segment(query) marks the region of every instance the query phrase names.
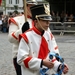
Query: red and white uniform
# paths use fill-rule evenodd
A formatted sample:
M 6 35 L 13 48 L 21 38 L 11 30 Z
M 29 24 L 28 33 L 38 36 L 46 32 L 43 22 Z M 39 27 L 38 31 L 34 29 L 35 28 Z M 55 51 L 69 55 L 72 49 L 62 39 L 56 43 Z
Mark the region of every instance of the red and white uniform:
M 40 75 L 40 73 L 39 72 L 42 59 L 49 59 L 49 54 L 48 56 L 49 52 L 59 52 L 58 49 L 57 44 L 56 46 L 56 42 L 55 45 L 53 41 L 54 39 L 54 38 L 52 34 L 50 32 L 46 31 L 45 32 L 43 35 L 44 36 L 41 36 L 41 32 L 40 32 L 34 27 L 30 29 L 28 29 L 30 30 L 25 33 L 20 35 L 21 40 L 20 41 L 18 52 L 17 61 L 19 65 L 20 63 L 22 71 L 22 75 L 28 75 L 26 74 L 31 75 Z M 56 72 L 59 65 L 61 63 L 57 61 L 57 60 L 55 60 L 51 62 L 54 62 L 54 67 L 53 68 Z
M 24 15 L 20 15 L 22 16 L 19 16 L 12 18 L 9 19 L 9 31 L 8 38 L 11 43 L 13 43 L 13 50 L 12 48 L 13 52 L 13 58 L 17 57 L 18 48 L 19 44 L 19 34 L 23 33 L 22 32 L 21 28 L 22 26 L 25 22 L 25 20 Z M 28 16 L 27 20 L 29 23 L 31 29 L 33 27 L 33 23 L 32 19 Z

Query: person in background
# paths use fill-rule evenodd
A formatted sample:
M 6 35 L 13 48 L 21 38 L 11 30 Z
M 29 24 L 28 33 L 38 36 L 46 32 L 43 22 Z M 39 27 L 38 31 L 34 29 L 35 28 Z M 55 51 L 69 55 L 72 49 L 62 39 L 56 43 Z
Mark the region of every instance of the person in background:
M 2 21 L 2 17 L 0 15 L 0 31 L 2 31 L 2 23 L 3 25 Z
M 2 32 L 5 32 L 3 33 L 7 32 L 8 27 L 8 23 L 6 19 L 3 20 L 2 28 Z
M 8 40 L 11 41 L 9 42 L 13 44 L 12 50 L 12 54 L 13 62 L 16 72 L 16 75 L 21 75 L 21 69 L 20 65 L 17 64 L 17 57 L 19 42 L 19 34 L 23 33 L 28 29 L 33 27 L 32 15 L 31 14 L 30 7 L 37 4 L 36 0 L 27 0 L 26 2 L 27 6 L 26 4 L 27 8 L 26 6 L 27 10 L 27 21 L 29 22 L 25 22 L 25 19 L 24 14 L 22 15 L 11 18 L 9 18 L 9 29 Z M 28 25 L 28 23 L 29 23 L 29 24 Z
M 53 40 L 52 34 L 48 31 L 48 28 L 50 24 L 51 17 L 49 9 L 49 5 L 47 4 L 40 4 L 38 5 L 32 6 L 31 8 L 32 18 L 34 22 L 34 27 L 30 28 L 29 30 L 22 34 L 21 34 L 19 38 L 20 42 L 18 51 L 17 60 L 18 64 L 21 65 L 22 71 L 22 75 L 28 75 L 26 74 L 31 75 L 40 75 L 40 69 L 43 68 L 47 67 L 49 68 L 49 72 L 48 70 L 47 75 L 50 75 L 50 69 L 54 69 L 55 72 L 59 71 L 61 67 L 62 66 L 60 62 L 56 60 L 55 56 L 52 61 L 49 59 L 49 52 L 53 52 L 58 53 L 58 49 L 55 47 L 53 46 L 57 46 L 53 43 L 52 39 Z M 68 66 L 65 64 L 63 72 L 65 75 L 68 71 Z M 39 11 L 41 12 L 36 12 Z
M 56 22 L 56 16 L 54 11 L 52 11 L 51 14 L 52 18 L 52 22 Z
M 68 17 L 68 22 L 74 22 L 74 18 L 73 14 L 70 14 L 69 19 Z
M 56 14 L 56 22 L 60 22 L 60 18 L 59 13 L 58 11 Z

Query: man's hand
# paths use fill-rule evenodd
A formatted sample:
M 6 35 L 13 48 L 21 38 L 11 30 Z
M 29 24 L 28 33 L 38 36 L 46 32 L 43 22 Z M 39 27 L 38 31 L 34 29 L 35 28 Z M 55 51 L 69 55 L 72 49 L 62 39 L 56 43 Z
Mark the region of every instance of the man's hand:
M 22 27 L 22 33 L 23 33 L 27 30 L 29 29 L 29 23 L 27 22 L 25 22 Z
M 65 63 L 63 73 L 66 74 L 67 73 L 69 69 L 67 65 Z
M 65 75 L 67 73 L 69 69 L 67 65 L 65 64 L 64 63 L 63 72 Z M 58 72 L 62 69 L 62 65 L 59 65 L 57 72 L 58 70 Z
M 49 68 L 50 69 L 54 67 L 53 61 L 52 63 L 50 60 L 46 59 L 43 60 L 43 65 Z

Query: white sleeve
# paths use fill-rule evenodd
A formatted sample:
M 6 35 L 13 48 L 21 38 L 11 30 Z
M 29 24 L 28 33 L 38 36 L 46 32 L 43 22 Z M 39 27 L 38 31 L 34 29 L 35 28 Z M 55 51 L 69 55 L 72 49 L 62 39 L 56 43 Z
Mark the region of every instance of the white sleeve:
M 23 38 L 22 38 L 20 42 L 18 51 L 17 60 L 18 64 L 22 66 L 25 66 L 25 68 L 27 68 L 34 70 L 39 70 L 40 69 L 40 65 L 42 60 L 36 57 L 33 57 L 33 54 L 32 54 L 30 50 L 32 50 L 30 48 Z M 28 62 L 27 61 L 25 65 L 24 61 L 29 58 L 30 57 L 32 57 Z M 29 66 L 27 67 L 26 65 L 27 65 Z
M 9 25 L 9 28 L 8 39 L 11 43 L 15 43 L 19 41 L 18 38 L 19 38 L 19 34 L 23 33 L 22 32 L 22 30 L 18 28 L 18 26 L 12 23 Z M 15 37 L 12 36 L 13 33 Z
M 54 49 L 53 49 L 55 53 L 58 53 L 60 55 L 57 43 L 56 42 L 54 35 L 53 36 L 53 37 L 51 41 L 52 44 Z
M 59 53 L 59 51 L 55 38 L 50 29 L 49 27 L 48 30 L 49 34 L 50 32 L 52 39 L 51 37 L 51 42 L 53 49 L 55 52 L 56 53 L 60 54 Z
M 50 44 L 48 45 L 50 45 L 49 49 L 50 47 L 50 52 L 54 53 L 58 53 L 60 56 L 57 44 L 55 39 L 53 35 L 52 36 L 52 32 L 51 35 Z M 62 63 L 56 60 L 52 62 L 54 63 L 54 66 L 53 68 L 54 70 L 56 73 L 59 66 L 59 65 Z M 53 60 L 56 59 L 54 55 L 54 57 Z

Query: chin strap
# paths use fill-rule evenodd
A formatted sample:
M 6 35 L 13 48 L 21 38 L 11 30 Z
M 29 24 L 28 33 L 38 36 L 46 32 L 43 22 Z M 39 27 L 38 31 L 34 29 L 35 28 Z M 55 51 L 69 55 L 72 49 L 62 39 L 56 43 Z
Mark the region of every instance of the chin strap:
M 41 24 L 37 16 L 36 17 L 36 18 L 39 24 L 42 29 L 42 30 L 46 31 L 45 30 Z
M 61 63 L 59 67 L 60 67 L 62 68 L 58 70 L 56 74 L 51 74 L 54 75 L 62 75 L 62 74 L 64 67 L 64 59 L 60 56 L 58 55 L 60 54 L 54 53 L 50 53 L 49 56 L 50 59 L 52 60 L 54 56 L 56 57 L 57 61 L 60 61 Z M 40 74 L 43 75 L 49 75 L 45 72 L 48 72 L 46 71 L 50 69 L 48 68 L 41 68 L 40 70 Z

